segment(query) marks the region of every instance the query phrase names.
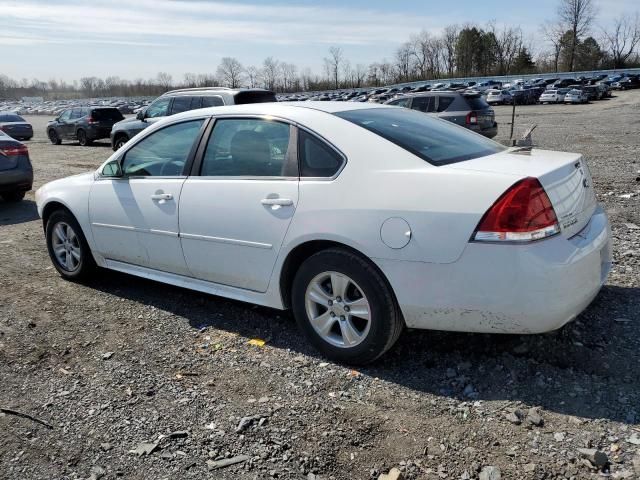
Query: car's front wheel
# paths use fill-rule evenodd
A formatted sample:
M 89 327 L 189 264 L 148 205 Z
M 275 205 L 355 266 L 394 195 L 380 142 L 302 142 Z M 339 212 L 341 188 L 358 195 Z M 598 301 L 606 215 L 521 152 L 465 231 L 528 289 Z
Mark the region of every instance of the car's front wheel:
M 331 249 L 318 252 L 303 262 L 294 279 L 292 291 L 292 305 L 295 317 L 301 329 L 313 345 L 326 356 L 337 361 L 353 364 L 364 364 L 374 361 L 392 347 L 401 334 L 404 324 L 398 305 L 388 284 L 379 272 L 370 262 L 355 254 L 343 249 Z
M 116 138 L 113 148 L 115 152 L 116 151 L 123 147 L 128 141 L 128 137 L 124 135 L 121 135 Z
M 96 265 L 85 237 L 75 218 L 67 210 L 57 210 L 48 217 L 46 228 L 46 241 L 49 255 L 56 270 L 65 278 L 71 280 L 80 280 L 85 278 L 95 269 Z

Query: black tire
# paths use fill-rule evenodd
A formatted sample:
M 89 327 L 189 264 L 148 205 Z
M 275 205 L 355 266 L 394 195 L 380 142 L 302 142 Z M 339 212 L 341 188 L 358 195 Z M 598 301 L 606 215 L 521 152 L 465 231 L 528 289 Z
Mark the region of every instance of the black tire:
M 119 135 L 115 140 L 114 142 L 113 149 L 115 151 L 119 150 L 127 141 L 128 143 L 129 138 L 125 135 Z
M 55 145 L 59 145 L 63 142 L 59 136 L 55 130 L 56 129 L 50 129 L 48 132 L 48 136 L 51 143 Z
M 25 196 L 26 192 L 24 191 L 16 191 L 12 192 L 6 192 L 1 194 L 2 199 L 6 202 L 18 202 L 22 200 Z
M 313 255 L 303 262 L 295 276 L 291 293 L 293 312 L 299 326 L 312 345 L 326 357 L 339 362 L 362 365 L 372 362 L 389 350 L 398 339 L 404 327 L 404 321 L 392 291 L 383 277 L 371 263 L 359 256 L 344 249 L 336 248 L 321 251 Z M 313 279 L 325 272 L 336 272 L 347 276 L 355 282 L 369 302 L 370 321 L 368 333 L 360 343 L 352 347 L 341 347 L 333 345 L 321 337 L 312 325 L 307 313 L 305 297 L 307 289 Z
M 77 135 L 78 143 L 82 146 L 90 146 L 92 142 L 87 136 L 86 132 L 82 129 L 79 129 L 77 132 L 76 137 Z
M 76 281 L 83 280 L 89 277 L 96 268 L 96 264 L 88 244 L 80 226 L 76 220 L 70 212 L 61 208 L 52 213 L 48 218 L 45 230 L 46 243 L 49 255 L 54 266 L 61 276 L 68 280 Z M 61 222 L 70 226 L 75 234 L 80 252 L 80 256 L 77 267 L 71 270 L 62 265 L 57 258 L 54 252 L 53 241 L 54 231 L 57 225 Z

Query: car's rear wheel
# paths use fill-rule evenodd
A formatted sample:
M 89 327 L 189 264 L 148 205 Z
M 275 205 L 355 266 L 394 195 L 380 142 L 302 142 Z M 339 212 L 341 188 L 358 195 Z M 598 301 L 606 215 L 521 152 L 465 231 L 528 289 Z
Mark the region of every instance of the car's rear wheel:
M 95 269 L 96 265 L 87 242 L 79 225 L 74 217 L 67 210 L 57 210 L 49 216 L 46 226 L 46 241 L 49 254 L 55 269 L 65 278 L 71 280 L 80 280 L 85 278 Z
M 81 146 L 89 146 L 92 142 L 88 139 L 87 134 L 84 130 L 81 129 L 77 131 L 77 137 L 78 141 Z
M 343 249 L 331 249 L 316 253 L 303 262 L 294 279 L 292 291 L 292 304 L 295 317 L 301 329 L 313 345 L 326 356 L 337 361 L 353 364 L 364 364 L 374 361 L 392 347 L 402 332 L 404 322 L 390 287 L 376 268 L 369 262 L 355 254 Z
M 63 142 L 62 141 L 59 136 L 55 130 L 56 129 L 50 129 L 48 132 L 48 136 L 51 143 L 55 145 L 59 145 Z
M 22 200 L 25 196 L 26 192 L 22 191 L 16 191 L 12 192 L 6 192 L 1 194 L 2 199 L 7 202 L 18 202 Z

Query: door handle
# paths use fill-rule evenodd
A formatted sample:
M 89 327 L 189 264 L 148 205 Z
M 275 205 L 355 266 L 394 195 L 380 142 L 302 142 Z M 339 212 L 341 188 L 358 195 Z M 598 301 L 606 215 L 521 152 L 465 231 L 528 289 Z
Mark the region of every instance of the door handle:
M 293 200 L 284 198 L 266 198 L 261 200 L 261 204 L 267 206 L 289 206 L 293 205 Z
M 151 195 L 151 199 L 154 200 L 161 200 L 159 201 L 165 200 L 169 200 L 173 199 L 173 195 L 170 193 L 162 193 L 158 194 L 155 194 Z

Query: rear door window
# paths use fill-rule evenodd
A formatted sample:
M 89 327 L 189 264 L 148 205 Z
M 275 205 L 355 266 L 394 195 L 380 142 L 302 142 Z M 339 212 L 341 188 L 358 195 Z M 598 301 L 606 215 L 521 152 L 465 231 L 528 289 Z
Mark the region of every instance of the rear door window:
M 83 109 L 81 108 L 75 108 L 71 110 L 71 114 L 70 119 L 73 120 L 78 119 L 83 117 Z
M 494 154 L 506 150 L 503 146 L 489 139 L 449 122 L 410 110 L 404 110 L 392 108 L 376 108 L 345 111 L 334 114 L 342 118 L 376 134 L 424 160 L 436 166 L 454 163 Z
M 405 98 L 401 99 L 398 99 L 387 103 L 390 105 L 398 106 L 403 107 L 408 107 L 410 103 L 411 99 L 409 98 Z
M 435 97 L 429 96 L 423 96 L 419 97 L 414 97 L 411 106 L 412 109 L 427 113 L 435 111 Z
M 284 177 L 289 176 L 288 159 L 288 150 L 290 135 L 290 126 L 285 123 L 270 120 L 256 119 L 237 119 L 223 118 L 216 121 L 203 158 L 201 172 L 201 176 L 246 177 Z
M 174 100 L 171 109 L 171 115 L 184 112 L 190 110 L 193 97 L 189 96 L 178 96 L 174 98 Z

